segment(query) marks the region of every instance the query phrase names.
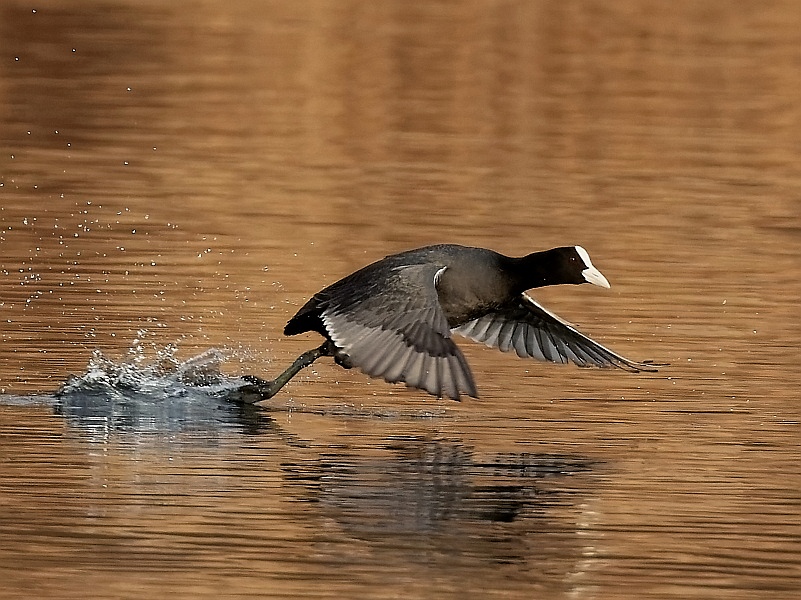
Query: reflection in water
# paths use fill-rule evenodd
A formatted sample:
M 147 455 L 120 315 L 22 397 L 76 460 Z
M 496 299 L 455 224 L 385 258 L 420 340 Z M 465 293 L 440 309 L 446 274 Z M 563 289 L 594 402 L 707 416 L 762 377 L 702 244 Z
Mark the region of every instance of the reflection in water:
M 520 579 L 510 589 L 540 581 L 543 569 L 558 580 L 570 576 L 585 560 L 578 521 L 589 493 L 591 461 L 578 456 L 505 452 L 481 455 L 460 440 L 414 435 L 386 435 L 354 445 L 352 439 L 310 441 L 255 406 L 243 411 L 198 390 L 161 396 L 153 391 L 164 384 L 164 375 L 97 357 L 85 374 L 68 382 L 56 398 L 56 416 L 65 418 L 67 433 L 48 440 L 36 456 L 28 445 L 19 447 L 16 458 L 41 473 L 42 464 L 62 465 L 58 489 L 28 471 L 6 470 L 13 500 L 25 508 L 8 517 L 15 531 L 9 543 L 21 536 L 38 546 L 37 563 L 50 568 L 59 560 L 55 549 L 71 553 L 71 566 L 120 573 L 147 573 L 158 582 L 162 573 L 176 586 L 188 585 L 193 569 L 227 569 L 312 582 L 318 576 L 331 577 L 331 565 L 340 564 L 365 576 L 348 579 L 351 585 L 386 585 L 373 577 L 389 564 L 403 580 L 415 569 L 429 570 L 427 589 L 446 588 L 465 595 L 477 584 L 461 570 L 501 566 Z M 66 497 L 81 499 L 64 511 L 50 510 Z M 282 566 L 290 556 L 302 573 L 284 573 Z M 330 421 L 339 417 L 301 413 L 295 416 Z M 347 596 L 348 585 L 331 588 L 334 597 Z M 119 375 L 121 369 L 129 372 L 112 383 L 98 372 Z M 403 425 L 404 418 L 389 418 L 390 429 Z M 37 397 L 27 407 L 46 405 L 47 397 Z M 22 409 L 27 405 L 19 398 L 10 404 Z M 83 531 L 81 538 L 71 538 L 69 531 Z
M 423 547 L 488 562 L 509 563 L 534 563 L 545 551 L 536 540 L 537 535 L 555 527 L 546 523 L 552 508 L 559 507 L 564 510 L 581 500 L 565 488 L 561 492 L 550 488 L 546 479 L 569 476 L 590 469 L 591 461 L 578 457 L 547 455 L 513 454 L 496 455 L 479 461 L 471 450 L 458 442 L 410 437 L 389 440 L 378 456 L 362 457 L 339 453 L 325 453 L 313 462 L 281 464 L 287 480 L 303 487 L 302 500 L 316 502 L 326 516 L 336 521 L 348 535 L 361 539 L 390 552 L 398 546 Z
M 793 0 L 768 3 L 531 0 L 221 2 L 64 0 L 33 6 L 26 0 L 0 1 L 0 393 L 41 394 L 82 371 L 54 397 L 0 396 L 0 597 L 105 597 L 525 598 L 791 598 L 797 596 L 801 561 L 799 426 L 799 160 L 801 11 Z M 307 341 L 281 338 L 280 330 L 313 289 L 386 254 L 435 242 L 465 243 L 513 254 L 577 242 L 588 248 L 614 284 L 608 294 L 550 291 L 540 299 L 620 351 L 647 347 L 674 365 L 660 376 L 625 378 L 522 364 L 484 349 L 464 347 L 484 383 L 481 400 L 454 404 L 428 399 L 319 362 L 264 411 L 242 412 L 217 396 L 238 379 L 162 352 L 157 360 L 108 361 L 93 351 L 119 357 L 143 330 L 160 349 L 173 342 L 203 364 L 205 348 L 244 349 L 234 371 L 268 375 L 307 348 Z
M 587 471 L 592 463 L 587 459 L 558 455 L 500 454 L 480 460 L 463 443 L 418 437 L 394 436 L 372 448 L 367 456 L 321 449 L 309 460 L 281 463 L 281 471 L 292 486 L 302 485 L 299 499 L 314 502 L 350 534 L 375 542 L 379 538 L 397 543 L 397 536 L 425 536 L 428 544 L 465 535 L 468 523 L 485 559 L 503 562 L 526 562 L 531 551 L 521 547 L 516 555 L 495 556 L 508 550 L 499 541 L 510 533 L 487 524 L 485 532 L 475 530 L 475 523 L 510 523 L 528 519 L 532 521 L 522 529 L 531 532 L 538 530 L 537 519 L 546 518 L 549 507 L 570 505 L 570 494 L 549 492 L 541 484 L 544 479 Z M 184 447 L 218 445 L 223 427 L 236 425 L 249 435 L 268 435 L 289 446 L 305 446 L 281 428 L 262 408 L 251 405 L 240 406 L 224 401 L 225 392 L 241 384 L 241 380 L 225 378 L 218 369 L 225 356 L 215 349 L 179 363 L 171 347 L 165 349 L 150 363 L 141 355 L 132 360 L 116 362 L 96 352 L 84 374 L 68 379 L 55 396 L 55 414 L 65 417 L 68 424 L 82 432 L 88 442 L 108 443 L 113 436 L 136 439 L 135 445 L 159 446 L 164 435 Z

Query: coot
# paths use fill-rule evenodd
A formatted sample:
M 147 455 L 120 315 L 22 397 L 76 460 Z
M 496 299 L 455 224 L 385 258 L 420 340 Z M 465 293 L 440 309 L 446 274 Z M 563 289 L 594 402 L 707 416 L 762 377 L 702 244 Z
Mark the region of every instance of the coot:
M 322 345 L 301 355 L 287 370 L 271 382 L 249 375 L 238 399 L 250 403 L 270 398 L 297 373 L 321 356 L 331 356 L 344 368 L 356 367 L 372 377 L 405 384 L 437 396 L 458 400 L 463 393 L 476 398 L 478 394 L 471 369 L 452 337 L 455 333 L 504 351 L 513 351 L 520 357 L 560 363 L 572 362 L 579 366 L 615 367 L 632 372 L 657 370 L 653 363 L 632 361 L 604 347 L 537 303 L 524 291 L 549 285 L 590 283 L 605 288 L 611 287 L 605 277 L 594 267 L 586 250 L 580 246 L 561 247 L 513 258 L 487 249 L 445 244 L 424 247 L 385 257 L 347 276 L 314 295 L 285 326 L 285 336 L 315 331 L 326 339 Z

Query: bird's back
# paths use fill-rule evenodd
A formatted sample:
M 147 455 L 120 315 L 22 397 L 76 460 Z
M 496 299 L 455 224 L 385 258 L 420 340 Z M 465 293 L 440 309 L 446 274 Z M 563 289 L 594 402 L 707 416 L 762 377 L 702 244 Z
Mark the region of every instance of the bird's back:
M 323 312 L 332 308 L 345 311 L 352 306 L 369 302 L 378 307 L 387 295 L 385 284 L 395 268 L 406 266 L 433 263 L 440 263 L 447 258 L 454 247 L 450 245 L 438 245 L 420 248 L 388 256 L 364 267 L 325 288 L 313 296 L 296 314 L 287 324 L 284 331 L 284 335 L 294 335 L 310 331 L 315 331 L 327 336 L 321 317 Z

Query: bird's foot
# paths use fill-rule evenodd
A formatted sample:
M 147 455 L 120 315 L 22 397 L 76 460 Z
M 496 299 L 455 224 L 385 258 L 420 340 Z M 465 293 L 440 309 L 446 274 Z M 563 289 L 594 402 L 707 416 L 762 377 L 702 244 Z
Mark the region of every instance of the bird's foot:
M 274 381 L 267 380 L 251 375 L 245 375 L 240 378 L 247 382 L 247 383 L 229 391 L 226 396 L 226 400 L 239 404 L 253 404 L 270 398 L 276 394 L 280 386 L 276 386 Z
M 265 380 L 252 375 L 246 375 L 242 377 L 246 384 L 230 392 L 227 397 L 230 401 L 242 404 L 253 404 L 271 398 L 293 377 L 302 369 L 310 365 L 321 356 L 334 356 L 337 350 L 335 345 L 330 340 L 326 340 L 320 347 L 309 350 L 300 355 L 287 369 L 273 380 Z

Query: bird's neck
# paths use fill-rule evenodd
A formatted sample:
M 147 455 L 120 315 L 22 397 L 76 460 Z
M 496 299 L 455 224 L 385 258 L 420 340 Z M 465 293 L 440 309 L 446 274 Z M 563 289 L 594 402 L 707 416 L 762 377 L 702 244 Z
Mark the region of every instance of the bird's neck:
M 552 255 L 556 253 L 554 249 L 537 252 L 518 258 L 508 258 L 508 263 L 504 266 L 514 282 L 515 291 L 521 293 L 526 290 L 556 284 L 558 280 L 553 269 Z

